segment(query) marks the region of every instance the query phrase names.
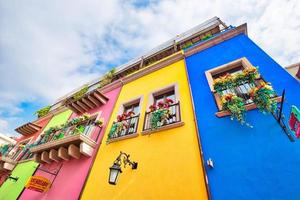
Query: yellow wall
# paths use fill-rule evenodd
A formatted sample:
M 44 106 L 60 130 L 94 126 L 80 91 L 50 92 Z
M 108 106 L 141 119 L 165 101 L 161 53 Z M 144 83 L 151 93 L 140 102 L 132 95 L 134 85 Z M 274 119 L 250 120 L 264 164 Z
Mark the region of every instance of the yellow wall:
M 185 199 L 207 199 L 204 178 L 197 139 L 197 135 L 194 122 L 192 106 L 188 86 L 187 78 L 183 59 L 169 66 L 124 85 L 122 89 L 98 153 L 85 188 L 83 192 L 82 199 Z M 156 91 L 164 87 L 178 82 L 179 87 L 179 91 L 182 120 L 185 124 L 184 126 L 154 133 L 150 135 L 140 135 L 143 127 L 144 114 L 148 107 L 148 99 L 151 92 Z M 105 142 L 111 126 L 117 115 L 121 105 L 139 96 L 143 96 L 143 100 L 141 106 L 141 117 L 139 121 L 138 130 L 139 136 L 134 138 L 128 139 L 107 144 Z M 133 170 L 128 165 L 120 175 L 116 186 L 108 184 L 109 168 L 121 150 L 129 154 L 131 159 L 138 162 L 138 169 Z

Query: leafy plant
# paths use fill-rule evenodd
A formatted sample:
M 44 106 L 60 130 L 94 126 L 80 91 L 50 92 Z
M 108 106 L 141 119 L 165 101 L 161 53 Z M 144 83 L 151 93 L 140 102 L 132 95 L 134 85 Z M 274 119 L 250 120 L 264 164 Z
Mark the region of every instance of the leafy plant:
M 151 112 L 150 117 L 150 124 L 151 130 L 157 129 L 159 127 L 166 123 L 170 116 L 170 111 L 169 109 L 170 105 L 174 103 L 172 99 L 167 98 L 163 100 L 165 101 L 161 101 L 156 104 L 158 105 L 151 105 L 149 108 Z
M 209 39 L 214 36 L 210 33 L 207 33 L 205 36 L 201 37 L 201 41 L 204 41 Z
M 233 120 L 235 118 L 242 124 L 246 123 L 245 122 L 245 115 L 246 109 L 242 98 L 239 97 L 234 94 L 230 93 L 229 93 L 227 94 L 226 94 L 221 97 L 222 105 L 223 109 L 229 111 L 231 114 L 231 120 Z
M 275 96 L 275 92 L 272 87 L 272 86 L 263 82 L 260 86 L 253 88 L 252 89 L 250 92 L 250 96 L 253 101 L 256 105 L 259 110 L 264 113 L 267 113 L 275 111 L 277 107 L 277 102 L 271 97 Z
M 47 106 L 35 112 L 34 115 L 35 115 L 39 118 L 44 116 L 48 114 L 51 108 L 51 106 Z
M 182 47 L 182 49 L 185 49 L 192 46 L 194 44 L 190 41 L 186 42 Z
M 115 75 L 116 69 L 114 68 L 112 69 L 106 74 L 105 74 L 103 78 L 100 82 L 99 88 L 101 88 L 105 86 L 106 85 L 110 84 L 112 82 Z
M 53 138 L 54 140 L 58 140 L 64 138 L 65 134 L 62 132 L 60 132 L 60 133 L 54 136 Z
M 88 85 L 84 85 L 84 87 L 82 88 L 71 97 L 75 100 L 78 100 L 82 98 L 86 93 L 88 90 Z

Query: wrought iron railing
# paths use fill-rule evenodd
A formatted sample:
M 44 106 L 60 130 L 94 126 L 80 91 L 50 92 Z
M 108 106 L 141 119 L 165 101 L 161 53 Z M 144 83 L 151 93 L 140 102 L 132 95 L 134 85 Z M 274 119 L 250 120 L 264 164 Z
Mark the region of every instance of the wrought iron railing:
M 109 139 L 119 138 L 120 137 L 132 134 L 137 132 L 137 130 L 139 119 L 139 115 L 137 115 L 132 117 L 131 117 L 124 120 L 120 122 L 115 122 L 114 121 L 113 126 L 117 123 L 121 123 L 123 125 L 121 129 L 112 134 L 111 135 Z
M 67 137 L 80 134 L 84 135 L 88 137 L 96 142 L 97 141 L 102 128 L 102 127 L 97 126 L 94 121 L 95 120 L 90 120 L 87 122 L 82 122 L 82 123 L 71 126 L 64 129 L 60 129 L 55 131 L 48 135 L 45 135 L 45 134 L 40 137 L 42 137 L 36 146 L 47 143 L 53 141 L 59 140 Z M 96 136 L 93 135 L 94 131 L 90 131 L 93 129 L 91 128 L 98 128 L 99 130 Z
M 260 83 L 265 82 L 263 78 L 261 77 L 257 79 L 253 82 L 250 82 L 246 81 L 235 86 L 235 87 L 228 89 L 224 90 L 221 92 L 221 96 L 226 94 L 231 93 L 235 94 L 239 97 L 243 99 L 245 105 L 247 105 L 253 103 L 253 101 L 250 96 L 250 93 L 251 89 L 260 85 Z M 272 95 L 272 97 L 276 97 L 278 95 Z M 216 95 L 216 92 L 215 93 Z
M 156 125 L 156 127 L 160 127 L 176 123 L 181 121 L 180 104 L 178 101 L 177 103 L 170 105 L 169 108 L 166 108 L 164 109 L 168 109 L 168 115 L 167 119 L 166 119 L 162 121 L 158 121 Z M 145 115 L 144 123 L 143 127 L 143 131 L 151 130 L 154 129 L 153 126 L 153 122 L 151 122 L 151 120 L 152 116 L 155 111 L 153 112 L 146 112 Z

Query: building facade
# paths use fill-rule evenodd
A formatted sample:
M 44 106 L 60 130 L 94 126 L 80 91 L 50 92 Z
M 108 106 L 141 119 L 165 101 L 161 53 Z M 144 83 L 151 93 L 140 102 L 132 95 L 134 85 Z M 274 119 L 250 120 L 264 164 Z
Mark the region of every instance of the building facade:
M 300 161 L 300 144 L 298 139 L 288 127 L 290 114 L 292 106 L 300 107 L 300 84 L 294 79 L 278 64 L 249 38 L 246 33 L 246 26 L 242 25 L 222 34 L 222 38 L 213 38 L 208 42 L 214 45 L 205 44 L 209 47 L 204 49 L 201 45 L 192 47 L 185 52 L 187 56 L 186 61 L 192 91 L 200 137 L 202 143 L 204 160 L 212 160 L 214 164 L 213 168 L 207 166 L 206 170 L 212 199 L 300 199 L 300 187 L 298 183 L 300 175 L 299 167 Z M 237 73 L 247 66 L 258 67 L 260 77 L 256 77 L 255 86 L 260 87 L 267 82 L 271 83 L 276 93 L 273 99 L 279 102 L 277 112 L 280 112 L 280 102 L 283 97 L 283 90 L 285 90 L 285 99 L 282 105 L 284 117 L 279 120 L 268 112 L 264 114 L 257 109 L 249 95 L 252 86 L 244 82 L 230 90 L 244 99 L 247 111 L 244 126 L 235 120 L 230 119 L 230 113 L 224 112 L 218 101 L 218 94 L 211 81 L 226 75 Z M 287 130 L 284 130 L 283 123 L 285 124 Z
M 18 127 L 16 131 L 23 135 L 15 145 L 1 147 L 1 174 L 0 200 L 71 199 L 300 199 L 298 181 L 300 177 L 300 150 L 299 146 L 300 130 L 300 89 L 299 82 L 293 78 L 247 36 L 247 24 L 236 27 L 226 26 L 219 18 L 215 17 L 171 39 L 142 56 L 127 63 L 59 99 L 52 105 L 46 108 L 46 114 L 37 120 Z M 40 181 L 44 184 L 34 184 Z
M 106 125 L 111 113 L 120 90 L 118 82 L 114 87 L 106 88 L 106 91 L 99 92 L 97 89 L 93 92 L 89 92 L 78 100 L 70 102 L 73 106 L 67 103 L 68 107 L 73 110 L 65 111 L 59 115 L 53 117 L 53 123 L 49 123 L 44 132 L 44 142 L 31 149 L 35 156 L 35 160 L 40 164 L 33 176 L 39 176 L 47 178 L 51 183 L 51 187 L 46 191 L 42 192 L 38 192 L 31 189 L 25 189 L 19 198 L 24 200 L 41 199 L 78 199 L 90 168 L 97 149 L 101 142 Z M 58 129 L 52 132 L 47 137 L 47 130 L 57 127 L 59 125 Z M 101 97 L 103 101 L 97 100 L 97 96 Z M 89 97 L 93 100 L 88 101 Z M 68 115 L 65 117 L 66 111 Z
M 193 110 L 185 68 L 183 54 L 180 52 L 163 61 L 147 67 L 123 79 L 124 84 L 121 91 L 106 132 L 84 190 L 82 194 L 82 199 L 183 199 L 188 196 L 191 199 L 208 199 L 205 182 L 196 129 L 194 122 Z M 109 173 L 109 169 L 112 165 L 120 153 L 120 151 L 130 154 L 130 158 L 138 163 L 137 169 L 133 170 L 129 167 L 123 168 L 124 172 L 118 176 L 120 176 L 116 185 L 108 184 Z M 153 111 L 148 107 L 155 105 L 159 107 L 160 103 L 168 101 L 172 102 L 168 108 L 170 112 L 164 123 L 160 124 L 156 127 L 152 126 L 151 116 L 160 111 Z M 119 123 L 129 125 L 114 132 L 115 125 Z M 127 113 L 127 117 L 119 119 Z

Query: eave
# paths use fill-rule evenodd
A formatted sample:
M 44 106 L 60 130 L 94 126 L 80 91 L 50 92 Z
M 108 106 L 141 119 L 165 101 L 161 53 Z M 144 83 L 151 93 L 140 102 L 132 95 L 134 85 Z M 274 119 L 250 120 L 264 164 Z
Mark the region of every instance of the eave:
M 24 136 L 32 135 L 33 134 L 39 131 L 42 127 L 35 124 L 36 123 L 29 122 L 15 129 L 15 131 L 23 135 Z

